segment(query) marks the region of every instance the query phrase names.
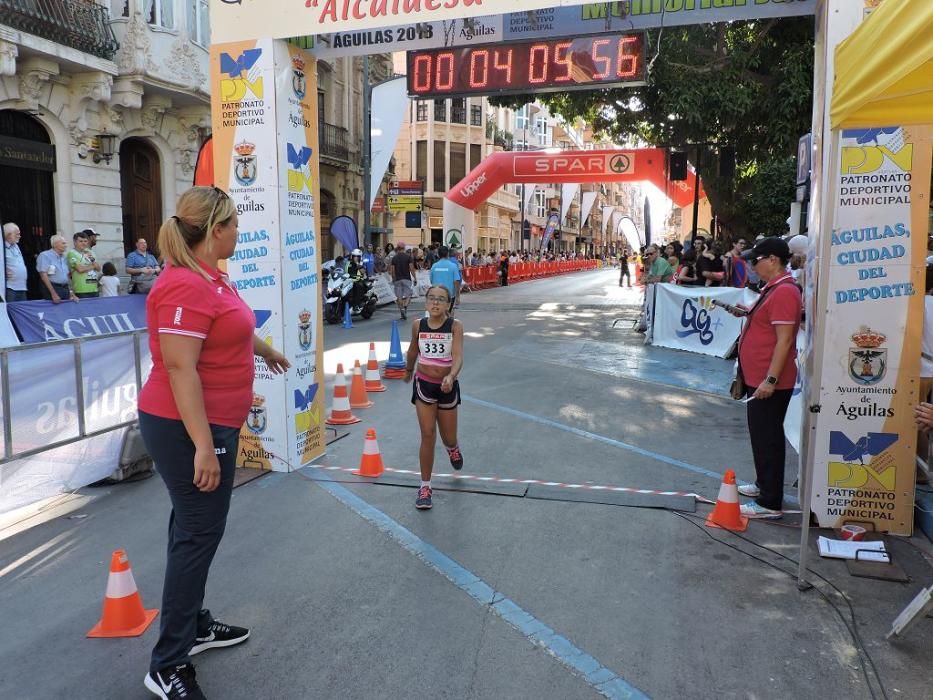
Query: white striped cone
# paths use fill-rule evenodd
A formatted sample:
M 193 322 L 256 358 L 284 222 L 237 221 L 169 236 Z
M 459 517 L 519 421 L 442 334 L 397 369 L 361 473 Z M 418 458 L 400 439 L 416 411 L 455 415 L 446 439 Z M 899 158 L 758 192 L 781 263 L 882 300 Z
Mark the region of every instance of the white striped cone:
M 138 636 L 144 632 L 158 613 L 158 609 L 145 610 L 126 555 L 123 550 L 113 551 L 101 619 L 87 634 L 88 637 L 104 637 L 108 638 Z
M 359 469 L 353 472 L 355 474 L 368 477 L 378 477 L 383 473 L 384 467 L 376 438 L 376 434 L 374 429 L 370 428 L 367 433 Z
M 382 384 L 379 369 L 378 361 L 376 357 L 375 345 L 371 342 L 370 344 L 368 361 L 365 371 L 365 380 L 364 382 L 367 393 L 374 392 L 383 392 L 388 389 Z
M 337 371 L 335 378 L 334 394 L 331 411 L 330 415 L 326 418 L 325 422 L 330 425 L 346 425 L 361 422 L 360 418 L 356 417 L 352 414 L 349 400 L 347 392 L 346 381 L 342 364 L 338 364 Z

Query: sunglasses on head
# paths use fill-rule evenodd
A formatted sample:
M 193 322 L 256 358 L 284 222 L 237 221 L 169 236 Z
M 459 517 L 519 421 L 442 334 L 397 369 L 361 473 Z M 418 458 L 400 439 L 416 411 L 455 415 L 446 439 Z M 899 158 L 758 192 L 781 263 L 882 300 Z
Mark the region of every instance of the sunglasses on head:
M 229 199 L 229 195 L 224 191 L 216 186 L 212 186 L 213 190 L 217 196 L 213 205 L 209 216 L 207 220 L 208 224 L 212 224 L 214 215 L 216 211 L 218 205 L 221 201 L 225 199 Z

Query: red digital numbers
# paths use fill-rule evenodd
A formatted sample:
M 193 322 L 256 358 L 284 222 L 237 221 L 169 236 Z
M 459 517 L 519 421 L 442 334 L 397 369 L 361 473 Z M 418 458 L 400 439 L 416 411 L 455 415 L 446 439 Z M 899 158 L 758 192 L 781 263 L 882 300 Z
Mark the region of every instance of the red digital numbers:
M 408 52 L 408 80 L 409 94 L 417 96 L 434 96 L 580 89 L 636 81 L 642 78 L 644 70 L 644 36 L 640 33 L 518 42 L 508 42 L 504 44 Z

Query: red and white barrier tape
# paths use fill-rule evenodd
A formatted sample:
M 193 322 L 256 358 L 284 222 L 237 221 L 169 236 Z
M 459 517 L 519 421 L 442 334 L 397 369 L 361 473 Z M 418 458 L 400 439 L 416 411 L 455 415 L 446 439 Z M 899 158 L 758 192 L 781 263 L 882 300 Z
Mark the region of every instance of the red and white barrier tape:
M 449 477 L 460 480 L 468 480 L 498 483 L 510 483 L 534 485 L 572 489 L 618 492 L 665 496 L 676 496 L 693 497 L 698 503 L 714 504 L 715 502 L 698 494 L 678 491 L 666 491 L 604 485 L 566 483 L 533 479 L 500 478 L 496 477 L 446 473 L 435 472 L 435 476 Z M 334 466 L 309 465 L 310 468 L 332 471 L 353 472 L 357 470 L 353 468 Z M 385 472 L 419 476 L 420 472 L 412 470 L 390 468 L 386 467 Z

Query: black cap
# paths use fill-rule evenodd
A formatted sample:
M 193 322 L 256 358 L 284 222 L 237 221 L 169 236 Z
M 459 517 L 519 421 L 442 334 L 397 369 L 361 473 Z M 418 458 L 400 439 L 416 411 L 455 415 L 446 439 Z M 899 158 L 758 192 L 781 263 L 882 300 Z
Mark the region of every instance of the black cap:
M 790 259 L 791 255 L 788 244 L 780 237 L 774 236 L 764 238 L 757 242 L 752 249 L 744 253 L 742 257 L 746 260 L 753 261 L 762 256 L 767 256 L 774 255 L 785 261 Z

